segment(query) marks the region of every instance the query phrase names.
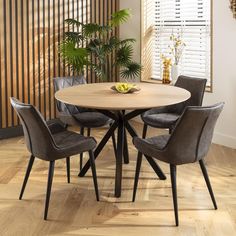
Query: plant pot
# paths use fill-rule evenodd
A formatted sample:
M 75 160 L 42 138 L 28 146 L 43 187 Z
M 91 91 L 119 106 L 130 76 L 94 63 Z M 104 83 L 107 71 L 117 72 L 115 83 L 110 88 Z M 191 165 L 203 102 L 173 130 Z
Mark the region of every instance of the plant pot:
M 174 85 L 176 82 L 179 76 L 179 66 L 177 65 L 172 65 L 171 72 L 172 84 Z

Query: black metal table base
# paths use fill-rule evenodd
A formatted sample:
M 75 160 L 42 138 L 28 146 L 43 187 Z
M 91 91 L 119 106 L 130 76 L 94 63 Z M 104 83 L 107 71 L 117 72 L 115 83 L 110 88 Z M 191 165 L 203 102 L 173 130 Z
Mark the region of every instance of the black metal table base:
M 121 197 L 122 181 L 122 172 L 123 156 L 124 158 L 124 163 L 128 164 L 129 162 L 128 146 L 127 141 L 126 130 L 133 137 L 138 136 L 135 130 L 129 122 L 129 120 L 137 116 L 146 111 L 147 110 L 136 110 L 125 114 L 125 111 L 114 111 L 114 112 L 103 110 L 97 110 L 106 115 L 114 120 L 114 122 L 101 141 L 95 150 L 94 154 L 94 158 L 96 159 L 109 139 L 113 135 L 116 129 L 118 134 L 117 143 L 116 165 L 115 184 L 115 197 Z M 167 179 L 163 173 L 160 168 L 154 160 L 150 157 L 148 157 L 148 161 L 160 179 L 162 180 Z M 90 167 L 90 162 L 88 161 L 84 166 L 80 172 L 78 176 L 82 177 L 85 175 Z

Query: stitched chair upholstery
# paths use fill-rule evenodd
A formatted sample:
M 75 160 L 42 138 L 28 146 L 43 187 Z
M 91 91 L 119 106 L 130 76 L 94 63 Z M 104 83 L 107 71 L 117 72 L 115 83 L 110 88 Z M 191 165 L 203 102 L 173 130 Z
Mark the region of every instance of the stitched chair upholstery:
M 135 137 L 132 141 L 139 152 L 137 164 L 133 197 L 133 202 L 135 198 L 137 186 L 142 157 L 141 153 L 148 157 L 152 157 L 164 162 L 170 164 L 173 197 L 174 203 L 176 221 L 176 225 L 178 225 L 178 214 L 176 186 L 176 166 L 184 164 L 193 163 L 199 161 L 200 165 L 208 187 L 215 209 L 217 209 L 217 206 L 203 160 L 203 159 L 207 154 L 212 140 L 214 128 L 217 120 L 223 108 L 224 103 L 220 103 L 212 106 L 206 107 L 189 106 L 185 108 L 185 110 L 179 119 L 173 131 L 170 135 L 163 135 L 146 139 Z
M 64 104 L 64 103 L 57 100 L 56 102 L 59 118 L 66 126 L 70 125 L 75 126 L 80 126 L 80 132 L 83 136 L 84 134 L 84 128 L 88 128 L 88 136 L 90 136 L 90 132 L 91 128 L 96 128 L 112 124 L 113 120 L 103 114 L 92 109 L 80 108 L 80 107 L 68 104 Z M 82 84 L 87 84 L 86 79 L 82 76 L 75 76 L 73 77 L 58 77 L 53 79 L 54 87 L 55 92 L 56 92 L 62 89 L 74 86 L 78 86 Z M 81 153 L 80 158 L 80 170 L 82 169 L 83 165 L 83 153 Z M 116 136 L 112 135 L 113 147 L 114 145 L 114 150 L 116 153 L 115 137 Z
M 85 137 L 81 135 L 71 131 L 67 131 L 65 127 L 58 123 L 53 123 L 48 126 L 39 111 L 33 106 L 29 104 L 25 104 L 21 102 L 14 98 L 10 98 L 11 103 L 17 114 L 20 120 L 23 127 L 24 135 L 27 148 L 31 155 L 29 163 L 20 196 L 20 200 L 22 198 L 27 181 L 35 158 L 36 157 L 42 160 L 50 162 L 49 169 L 49 174 L 47 194 L 44 217 L 45 221 L 47 219 L 47 215 L 49 203 L 55 160 L 66 158 L 67 168 L 67 177 L 69 183 L 70 181 L 70 156 L 76 155 L 87 151 L 89 152 L 93 175 L 95 189 L 97 200 L 99 200 L 98 193 L 95 165 L 94 163 L 93 150 L 96 146 L 96 140 L 92 137 Z
M 152 109 L 142 114 L 141 117 L 144 123 L 143 136 L 144 137 L 146 136 L 147 128 L 147 126 L 149 126 L 157 128 L 167 128 L 171 131 L 182 113 L 187 106 L 201 106 L 204 94 L 206 83 L 206 79 L 200 79 L 181 75 L 178 79 L 175 85 L 175 86 L 186 89 L 187 90 L 191 93 L 191 97 L 186 101 L 178 104 L 157 108 Z
M 110 118 L 102 114 L 91 109 L 81 108 L 80 107 L 68 104 L 65 104 L 57 100 L 57 108 L 59 115 L 60 120 L 64 123 L 68 125 L 78 125 L 82 127 L 91 128 L 99 127 L 104 126 L 111 123 L 112 121 Z M 85 76 L 75 76 L 73 77 L 58 77 L 53 79 L 55 93 L 56 92 L 62 89 L 87 83 L 84 77 Z

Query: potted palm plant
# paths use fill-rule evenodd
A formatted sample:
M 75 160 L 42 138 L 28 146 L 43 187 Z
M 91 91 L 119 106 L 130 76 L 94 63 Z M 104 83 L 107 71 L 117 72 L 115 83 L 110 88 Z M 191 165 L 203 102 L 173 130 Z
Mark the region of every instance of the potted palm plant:
M 130 10 L 128 9 L 122 9 L 112 14 L 109 22 L 105 25 L 100 25 L 96 23 L 87 23 L 85 24 L 74 19 L 67 19 L 66 22 L 70 26 L 68 32 L 65 32 L 64 40 L 60 43 L 59 50 L 60 55 L 65 61 L 71 69 L 79 74 L 83 74 L 86 67 L 96 73 L 97 77 L 101 80 L 109 80 L 108 76 L 114 67 L 118 68 L 120 76 L 125 79 L 132 79 L 139 76 L 141 71 L 141 65 L 138 63 L 132 60 L 133 52 L 133 44 L 136 40 L 132 38 L 128 39 L 121 39 L 113 33 L 119 25 L 128 21 L 131 15 Z M 107 66 L 109 55 L 113 55 L 113 60 L 109 66 Z

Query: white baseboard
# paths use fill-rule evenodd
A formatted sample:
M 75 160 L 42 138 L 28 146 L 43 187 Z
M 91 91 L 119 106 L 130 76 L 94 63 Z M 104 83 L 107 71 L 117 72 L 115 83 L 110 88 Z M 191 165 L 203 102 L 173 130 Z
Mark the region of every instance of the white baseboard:
M 213 138 L 213 143 L 219 144 L 225 146 L 235 149 L 236 149 L 236 137 L 225 135 L 221 133 L 215 132 Z

